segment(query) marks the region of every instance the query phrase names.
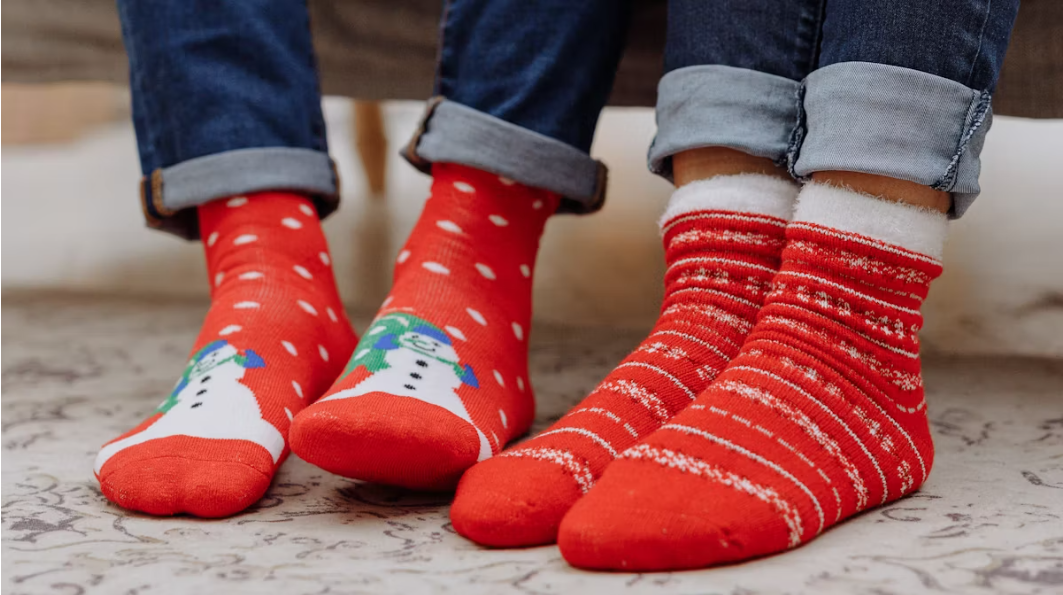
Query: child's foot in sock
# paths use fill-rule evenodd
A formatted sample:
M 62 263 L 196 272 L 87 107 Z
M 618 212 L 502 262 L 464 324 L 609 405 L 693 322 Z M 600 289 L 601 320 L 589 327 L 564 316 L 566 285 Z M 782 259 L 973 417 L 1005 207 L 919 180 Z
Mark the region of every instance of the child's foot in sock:
M 527 372 L 527 345 L 531 307 L 532 273 L 544 224 L 560 203 L 556 194 L 519 185 L 498 176 L 459 165 L 437 164 L 430 198 L 397 261 L 392 292 L 355 351 L 347 367 L 324 398 L 297 417 L 291 431 L 292 449 L 303 459 L 322 468 L 347 477 L 417 489 L 450 489 L 469 466 L 499 451 L 509 440 L 528 431 L 535 408 Z
M 311 202 L 301 196 L 282 193 L 262 193 L 211 202 L 199 208 L 200 229 L 203 236 L 213 301 L 188 363 L 172 393 L 145 422 L 103 447 L 94 466 L 104 495 L 123 507 L 159 515 L 188 513 L 207 518 L 237 513 L 260 499 L 288 451 L 285 438 L 292 417 L 323 392 L 340 371 L 356 341 L 337 294 L 327 246 Z
M 946 215 L 814 183 L 803 190 L 787 238 L 780 271 L 756 325 L 739 354 L 693 405 L 619 457 L 592 492 L 572 509 L 562 523 L 558 538 L 563 556 L 573 565 L 584 568 L 640 571 L 693 568 L 743 560 L 781 551 L 805 543 L 844 518 L 911 493 L 923 483 L 931 467 L 933 451 L 923 397 L 917 334 L 922 322 L 919 310 L 931 282 L 941 271 L 939 260 L 946 228 Z
M 791 214 L 798 187 L 790 181 L 763 175 L 726 176 L 688 185 L 675 192 L 662 222 L 668 268 L 662 314 L 646 340 L 619 365 L 582 403 L 537 437 L 473 468 L 462 478 L 450 516 L 457 532 L 481 544 L 496 546 L 527 546 L 554 542 L 563 515 L 593 484 L 617 454 L 654 430 L 689 404 L 738 351 L 767 293 L 779 263 L 785 225 Z

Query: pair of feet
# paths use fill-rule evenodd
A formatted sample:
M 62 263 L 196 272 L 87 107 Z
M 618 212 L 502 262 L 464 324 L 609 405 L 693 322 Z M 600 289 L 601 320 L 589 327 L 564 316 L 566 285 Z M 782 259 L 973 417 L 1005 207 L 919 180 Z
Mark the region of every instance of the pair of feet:
M 261 195 L 212 203 L 199 210 L 214 291 L 213 303 L 192 360 L 171 396 L 148 421 L 103 447 L 95 468 L 105 494 L 120 505 L 156 514 L 228 515 L 259 499 L 289 448 L 310 462 L 345 476 L 421 489 L 459 488 L 451 515 L 457 532 L 479 543 L 501 547 L 559 542 L 566 559 L 580 567 L 637 570 L 700 567 L 779 551 L 807 541 L 846 517 L 911 492 L 926 479 L 933 452 L 924 411 L 918 357 L 919 307 L 938 266 L 943 217 L 833 188 L 808 186 L 794 215 L 795 185 L 765 176 L 731 176 L 691 184 L 677 191 L 662 221 L 668 266 L 663 314 L 647 339 L 581 404 L 541 435 L 463 472 L 529 429 L 534 410 L 526 363 L 532 269 L 542 228 L 559 197 L 461 166 L 436 166 L 432 196 L 398 261 L 393 292 L 358 345 L 338 301 L 323 237 L 309 202 L 290 195 Z
M 565 560 L 581 568 L 637 571 L 698 568 L 763 556 L 800 545 L 850 516 L 911 493 L 925 481 L 934 457 L 920 375 L 918 332 L 923 322 L 919 311 L 932 279 L 939 275 L 946 216 L 824 185 L 809 184 L 799 193 L 790 182 L 764 176 L 731 176 L 696 182 L 676 191 L 661 222 L 668 267 L 662 313 L 650 335 L 581 403 L 542 434 L 476 466 L 462 477 L 450 515 L 457 532 L 481 544 L 506 547 L 558 543 Z
M 198 208 L 213 300 L 190 360 L 172 393 L 146 421 L 103 447 L 94 468 L 104 494 L 120 506 L 159 515 L 188 513 L 209 518 L 236 514 L 261 498 L 290 449 L 309 462 L 347 477 L 417 489 L 453 489 L 464 470 L 501 450 L 507 442 L 529 430 L 535 411 L 527 373 L 527 331 L 530 321 L 532 272 L 544 222 L 558 207 L 559 196 L 470 168 L 442 165 L 435 168 L 435 182 L 421 218 L 398 257 L 392 291 L 360 342 L 350 327 L 336 289 L 327 245 L 311 201 L 296 194 L 264 193 L 215 201 Z

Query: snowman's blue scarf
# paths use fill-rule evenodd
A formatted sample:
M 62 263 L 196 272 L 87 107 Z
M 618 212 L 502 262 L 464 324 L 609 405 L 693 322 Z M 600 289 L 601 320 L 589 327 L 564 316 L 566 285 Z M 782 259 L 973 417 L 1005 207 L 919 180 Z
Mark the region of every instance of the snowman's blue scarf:
M 469 364 L 462 365 L 446 360 L 435 355 L 417 349 L 409 345 L 408 348 L 422 355 L 452 366 L 461 382 L 473 388 L 479 388 L 478 380 L 472 368 Z M 452 345 L 450 338 L 439 330 L 432 327 L 422 325 L 411 329 L 412 331 L 432 338 L 448 346 Z M 379 338 L 373 346 L 374 349 L 389 350 L 397 349 L 401 347 L 395 334 L 387 333 Z
M 226 340 L 219 339 L 210 343 L 197 352 L 193 360 L 192 364 L 187 367 L 185 372 L 178 383 L 172 391 L 170 395 L 170 399 L 174 399 L 190 383 L 191 375 L 191 371 L 195 365 L 208 355 L 228 345 Z M 266 365 L 262 357 L 252 350 L 248 349 L 242 355 L 238 354 L 230 358 L 246 369 L 262 368 Z

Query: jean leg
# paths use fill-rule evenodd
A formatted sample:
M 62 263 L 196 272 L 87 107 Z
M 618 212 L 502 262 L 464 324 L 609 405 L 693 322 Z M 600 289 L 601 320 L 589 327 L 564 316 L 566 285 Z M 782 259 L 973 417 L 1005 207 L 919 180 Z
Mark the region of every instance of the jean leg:
M 993 91 L 1001 68 L 1019 5 L 1018 0 L 947 0 L 943 2 L 840 0 L 832 0 L 828 7 L 823 25 L 823 40 L 819 68 L 846 62 L 867 62 L 906 68 L 947 79 L 979 91 Z
M 292 190 L 310 193 L 323 217 L 336 208 L 338 197 L 335 169 L 329 159 L 307 9 L 304 0 L 163 0 L 157 1 L 117 0 L 129 62 L 133 115 L 144 178 L 142 187 L 145 215 L 150 225 L 190 238 L 198 236 L 194 207 L 219 197 L 262 190 Z
M 671 157 L 679 152 L 709 146 L 727 147 L 783 163 L 786 158 L 791 136 L 798 121 L 800 82 L 816 65 L 824 0 L 797 0 L 790 2 L 763 0 L 728 1 L 670 0 L 664 76 L 659 83 L 657 113 L 658 132 L 650 148 L 648 157 L 650 170 L 671 180 Z
M 509 177 L 522 183 L 558 192 L 564 196 L 561 211 L 588 212 L 599 208 L 604 192 L 604 167 L 588 156 L 598 117 L 610 93 L 627 30 L 630 8 L 628 0 L 589 0 L 575 3 L 556 0 L 525 2 L 517 0 L 449 0 L 444 10 L 435 99 L 431 101 L 421 127 L 403 153 L 416 166 L 426 171 L 432 162 L 460 163 Z
M 979 155 L 992 118 L 991 99 L 1018 9 L 1018 0 L 949 0 L 945 2 L 832 0 L 826 10 L 818 69 L 807 78 L 804 101 L 805 137 L 800 147 L 795 147 L 792 171 L 800 177 L 827 170 L 855 171 L 895 177 L 952 193 L 954 218 L 962 215 L 978 194 Z

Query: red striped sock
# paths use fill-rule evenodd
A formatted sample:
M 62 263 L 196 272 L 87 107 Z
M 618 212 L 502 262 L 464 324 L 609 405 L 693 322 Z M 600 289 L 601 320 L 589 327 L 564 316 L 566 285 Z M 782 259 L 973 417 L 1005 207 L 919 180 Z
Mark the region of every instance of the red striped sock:
M 479 543 L 495 546 L 523 546 L 554 542 L 562 516 L 594 483 L 618 453 L 656 429 L 689 404 L 739 350 L 768 291 L 770 279 L 777 270 L 785 225 L 792 210 L 797 187 L 789 181 L 760 175 L 722 177 L 685 186 L 674 194 L 662 223 L 668 268 L 662 314 L 649 335 L 583 402 L 539 436 L 474 467 L 462 478 L 451 513 L 454 528 L 461 534 Z
M 95 470 L 105 497 L 124 507 L 158 515 L 186 513 L 207 517 L 232 515 L 257 501 L 267 489 L 276 470 L 288 453 L 286 437 L 292 416 L 324 392 L 351 352 L 356 340 L 336 291 L 327 245 L 312 203 L 304 197 L 285 193 L 266 192 L 214 201 L 198 208 L 211 286 L 212 304 L 184 372 L 169 396 L 146 421 L 103 447 L 96 460 Z
M 942 270 L 939 262 L 946 226 L 945 215 L 813 183 L 802 190 L 773 290 L 741 352 L 693 404 L 649 437 L 623 453 L 591 493 L 572 509 L 561 524 L 559 543 L 565 559 L 578 567 L 635 571 L 696 568 L 771 554 L 805 543 L 845 518 L 913 492 L 924 482 L 931 467 L 933 451 L 924 404 L 917 335 L 923 321 L 919 310 L 931 282 Z
M 392 291 L 344 371 L 325 397 L 297 417 L 291 431 L 292 449 L 303 459 L 322 468 L 347 477 L 417 489 L 452 489 L 465 469 L 500 450 L 509 440 L 526 432 L 534 415 L 534 402 L 527 373 L 527 344 L 531 307 L 532 273 L 544 224 L 560 203 L 558 195 L 464 166 L 439 163 L 433 167 L 434 182 L 430 199 L 398 259 Z

